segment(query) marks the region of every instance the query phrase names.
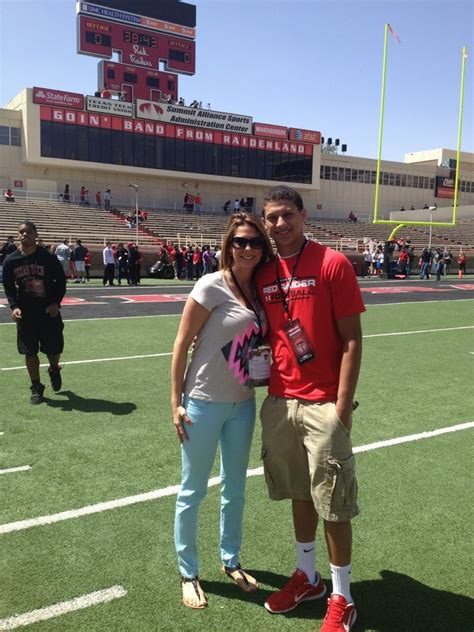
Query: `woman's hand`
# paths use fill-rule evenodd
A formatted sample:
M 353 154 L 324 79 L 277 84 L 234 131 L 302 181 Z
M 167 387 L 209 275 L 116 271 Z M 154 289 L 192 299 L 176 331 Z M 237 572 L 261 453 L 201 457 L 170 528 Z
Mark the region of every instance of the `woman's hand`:
M 173 421 L 179 441 L 182 443 L 186 440 L 189 440 L 184 424 L 192 425 L 192 422 L 189 417 L 188 418 L 185 407 L 180 405 L 173 410 Z

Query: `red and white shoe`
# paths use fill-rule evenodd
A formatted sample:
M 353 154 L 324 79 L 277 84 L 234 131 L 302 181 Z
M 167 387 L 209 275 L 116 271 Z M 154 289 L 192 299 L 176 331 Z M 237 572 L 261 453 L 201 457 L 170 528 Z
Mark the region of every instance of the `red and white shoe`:
M 357 615 L 354 603 L 348 603 L 342 595 L 336 594 L 332 594 L 328 601 L 328 608 L 320 632 L 350 632 L 354 623 L 356 622 Z
M 316 580 L 314 584 L 310 583 L 306 574 L 297 568 L 288 582 L 282 589 L 272 594 L 264 604 L 266 609 L 271 613 L 286 613 L 296 608 L 301 602 L 305 601 L 321 599 L 325 596 L 327 589 L 318 572 L 316 575 Z

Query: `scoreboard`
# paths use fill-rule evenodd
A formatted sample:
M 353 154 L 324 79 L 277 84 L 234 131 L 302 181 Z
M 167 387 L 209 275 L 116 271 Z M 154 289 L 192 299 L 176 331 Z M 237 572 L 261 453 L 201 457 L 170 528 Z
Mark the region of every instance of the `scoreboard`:
M 143 99 L 152 101 L 167 100 L 170 96 L 173 101 L 178 101 L 178 76 L 174 74 L 103 60 L 99 62 L 98 71 L 98 87 L 100 91 L 104 89 L 122 93 L 124 101 L 132 102 L 136 99 Z
M 78 15 L 78 52 L 111 60 L 113 52 L 119 52 L 121 62 L 125 64 L 143 67 L 152 70 L 158 70 L 160 61 L 164 62 L 167 70 L 191 75 L 195 73 L 195 42 L 189 39 L 136 27 L 132 25 L 101 20 L 93 17 Z

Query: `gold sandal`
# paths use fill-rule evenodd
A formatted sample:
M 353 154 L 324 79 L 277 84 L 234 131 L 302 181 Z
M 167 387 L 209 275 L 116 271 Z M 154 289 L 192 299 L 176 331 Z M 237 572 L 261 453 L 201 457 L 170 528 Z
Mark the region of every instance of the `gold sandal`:
M 202 609 L 208 606 L 207 599 L 200 585 L 198 576 L 190 578 L 181 577 L 181 581 L 183 597 L 183 604 L 192 609 Z
M 227 576 L 233 580 L 235 584 L 245 592 L 252 592 L 256 591 L 259 587 L 256 579 L 249 574 L 241 568 L 240 564 L 234 567 L 228 567 L 223 564 L 222 570 Z

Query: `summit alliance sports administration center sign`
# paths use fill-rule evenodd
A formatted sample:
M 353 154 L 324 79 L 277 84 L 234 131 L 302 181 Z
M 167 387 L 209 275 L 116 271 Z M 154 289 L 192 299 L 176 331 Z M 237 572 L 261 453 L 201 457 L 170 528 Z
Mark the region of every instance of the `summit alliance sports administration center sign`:
M 216 131 L 229 132 L 244 134 L 252 134 L 252 130 L 253 118 L 248 116 L 237 114 L 221 112 L 199 108 L 194 108 L 172 104 L 136 99 L 136 117 L 146 119 L 168 123 L 202 128 Z

